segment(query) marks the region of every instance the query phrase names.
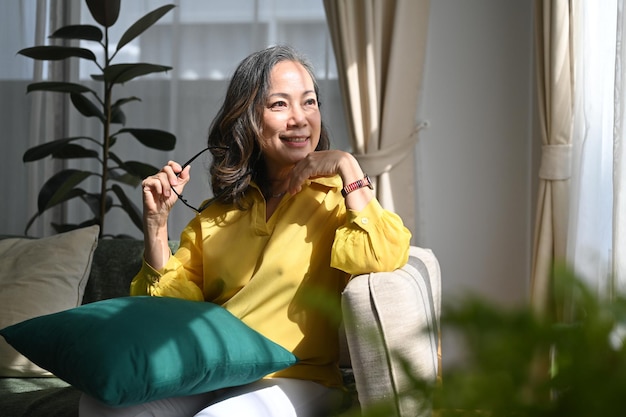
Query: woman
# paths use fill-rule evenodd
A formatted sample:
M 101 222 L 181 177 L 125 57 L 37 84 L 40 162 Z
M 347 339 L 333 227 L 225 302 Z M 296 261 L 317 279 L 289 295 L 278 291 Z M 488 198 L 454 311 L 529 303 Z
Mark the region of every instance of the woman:
M 180 236 L 180 249 L 172 256 L 168 247 L 167 218 L 190 176 L 190 168 L 171 161 L 157 174 L 143 181 L 145 250 L 143 267 L 131 284 L 131 294 L 177 297 L 220 304 L 255 330 L 294 353 L 299 360 L 298 364 L 249 385 L 195 396 L 162 400 L 138 406 L 107 411 L 107 407 L 88 397 L 81 399 L 81 415 L 152 416 L 314 416 L 327 414 L 341 397 L 342 380 L 338 367 L 337 315 L 328 313 L 339 309 L 340 294 L 352 274 L 396 269 L 407 261 L 410 234 L 396 214 L 383 210 L 374 197 L 369 180 L 354 157 L 343 151 L 329 149 L 329 140 L 320 116 L 317 84 L 308 63 L 289 47 L 277 46 L 253 54 L 241 62 L 233 76 L 223 105 L 211 127 L 208 142 L 213 154 L 210 172 L 215 197 L 187 226 Z

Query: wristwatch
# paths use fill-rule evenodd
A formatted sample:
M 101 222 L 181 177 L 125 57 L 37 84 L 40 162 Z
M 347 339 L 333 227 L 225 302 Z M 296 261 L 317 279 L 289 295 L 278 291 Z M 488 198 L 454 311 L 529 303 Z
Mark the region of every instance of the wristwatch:
M 345 186 L 341 191 L 342 195 L 344 198 L 351 192 L 361 188 L 367 187 L 373 190 L 373 184 L 369 176 L 365 174 L 364 178 L 356 181 Z

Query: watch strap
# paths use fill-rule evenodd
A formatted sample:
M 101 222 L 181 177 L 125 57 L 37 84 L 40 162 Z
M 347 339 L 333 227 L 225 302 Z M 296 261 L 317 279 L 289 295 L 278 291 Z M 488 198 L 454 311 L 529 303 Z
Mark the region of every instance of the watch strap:
M 373 190 L 373 185 L 367 173 L 363 178 L 349 184 L 344 187 L 341 191 L 342 195 L 344 198 L 350 193 L 358 189 L 362 188 L 367 187 Z

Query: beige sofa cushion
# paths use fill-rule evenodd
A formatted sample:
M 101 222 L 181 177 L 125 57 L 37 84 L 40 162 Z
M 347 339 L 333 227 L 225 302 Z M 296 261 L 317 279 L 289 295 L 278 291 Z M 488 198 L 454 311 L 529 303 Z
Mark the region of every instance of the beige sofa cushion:
M 409 417 L 430 415 L 430 404 L 411 396 L 399 396 L 410 384 L 405 367 L 409 368 L 412 375 L 432 381 L 436 380 L 439 364 L 438 349 L 439 322 L 441 303 L 441 279 L 438 261 L 431 250 L 411 246 L 409 263 L 395 272 L 377 273 L 355 276 L 348 285 L 342 296 L 342 305 L 347 343 L 351 358 L 359 401 L 363 410 L 376 406 L 381 402 L 387 401 L 391 405 L 390 416 Z
M 0 329 L 5 327 L 35 317 L 53 313 L 76 307 L 81 304 L 86 284 L 89 277 L 93 255 L 98 241 L 99 226 L 93 226 L 39 239 L 21 238 L 8 238 L 0 240 Z M 52 374 L 36 365 L 15 350 L 0 336 L 0 377 L 23 377 L 52 376 Z

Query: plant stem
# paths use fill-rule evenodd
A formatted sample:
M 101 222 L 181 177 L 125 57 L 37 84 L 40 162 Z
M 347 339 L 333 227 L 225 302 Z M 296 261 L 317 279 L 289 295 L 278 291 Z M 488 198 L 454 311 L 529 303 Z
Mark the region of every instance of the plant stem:
M 104 228 L 106 209 L 106 196 L 107 192 L 106 187 L 107 183 L 109 154 L 110 136 L 111 102 L 113 84 L 108 81 L 105 76 L 104 81 L 104 104 L 103 113 L 105 117 L 103 125 L 103 147 L 102 166 L 99 221 L 100 227 L 100 237 L 102 237 Z M 105 27 L 104 57 L 104 66 L 103 70 L 109 67 L 109 38 L 108 27 Z

